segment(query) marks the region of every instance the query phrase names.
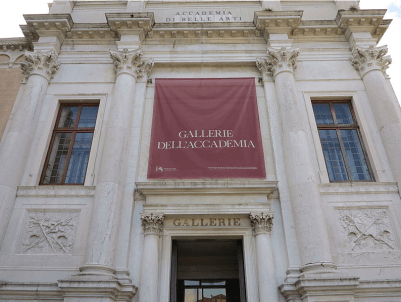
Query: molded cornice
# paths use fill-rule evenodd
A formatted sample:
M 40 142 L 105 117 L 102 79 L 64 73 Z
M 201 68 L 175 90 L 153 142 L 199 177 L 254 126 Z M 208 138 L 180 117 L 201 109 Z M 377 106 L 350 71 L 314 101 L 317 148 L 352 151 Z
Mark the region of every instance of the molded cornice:
M 342 29 L 348 40 L 352 32 L 353 33 L 360 32 L 368 32 L 375 38 L 379 41 L 387 29 L 390 24 L 392 20 L 385 20 L 383 19 L 387 9 L 379 9 L 377 10 L 339 10 L 335 20 L 340 28 Z
M 157 195 L 179 195 L 183 194 L 186 195 L 209 194 L 236 194 L 234 195 L 243 194 L 265 194 L 271 197 L 277 193 L 277 181 L 251 180 L 233 180 L 235 181 L 227 180 L 228 181 L 220 180 L 208 180 L 202 181 L 198 180 L 192 181 L 184 180 L 180 181 L 160 180 L 161 181 L 141 182 L 136 182 L 137 191 L 144 196 Z
M 266 40 L 270 34 L 285 34 L 289 35 L 294 29 L 298 27 L 302 19 L 303 11 L 260 11 L 254 13 L 254 23 L 257 29 L 262 31 Z
M 34 32 L 40 37 L 55 36 L 59 37 L 61 34 L 64 38 L 65 33 L 70 31 L 73 25 L 73 21 L 70 14 L 31 14 L 27 15 L 24 15 L 29 30 Z
M 152 28 L 155 23 L 154 18 L 154 14 L 151 12 L 144 12 L 142 13 L 114 13 L 106 14 L 107 22 L 111 30 L 117 33 L 120 38 L 122 34 L 123 35 L 139 35 L 140 40 L 143 41 L 146 35 Z

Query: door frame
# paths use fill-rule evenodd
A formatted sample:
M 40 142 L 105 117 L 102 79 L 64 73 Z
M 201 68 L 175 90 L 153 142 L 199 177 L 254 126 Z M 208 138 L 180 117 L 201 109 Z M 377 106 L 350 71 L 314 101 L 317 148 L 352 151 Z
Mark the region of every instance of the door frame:
M 161 241 L 159 253 L 160 257 L 159 284 L 159 302 L 170 302 L 171 263 L 172 261 L 172 240 L 206 239 L 242 239 L 243 245 L 243 263 L 245 275 L 246 298 L 247 302 L 259 302 L 257 267 L 257 261 L 254 236 L 251 227 L 240 228 L 235 228 L 203 229 L 196 230 L 192 229 L 173 229 L 165 228 L 160 239 Z

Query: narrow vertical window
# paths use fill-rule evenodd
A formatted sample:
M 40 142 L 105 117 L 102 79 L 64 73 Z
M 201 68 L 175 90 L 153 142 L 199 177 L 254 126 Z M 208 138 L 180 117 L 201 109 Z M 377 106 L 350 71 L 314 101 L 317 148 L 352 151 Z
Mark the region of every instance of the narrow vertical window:
M 70 104 L 61 104 L 54 131 L 52 137 L 40 184 L 83 184 L 85 177 L 92 141 L 98 109 L 98 105 L 88 104 L 84 105 Z
M 350 102 L 338 101 L 317 101 L 313 103 L 313 108 L 326 164 L 330 181 L 370 181 L 372 178 L 365 153 L 363 148 L 358 126 Z

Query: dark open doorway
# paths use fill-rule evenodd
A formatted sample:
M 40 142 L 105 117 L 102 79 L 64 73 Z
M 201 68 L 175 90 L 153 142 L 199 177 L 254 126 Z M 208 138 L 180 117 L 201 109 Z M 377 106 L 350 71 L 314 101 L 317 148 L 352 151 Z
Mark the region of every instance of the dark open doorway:
M 170 298 L 170 302 L 246 302 L 244 269 L 243 258 L 242 240 L 173 240 L 172 247 L 171 293 Z

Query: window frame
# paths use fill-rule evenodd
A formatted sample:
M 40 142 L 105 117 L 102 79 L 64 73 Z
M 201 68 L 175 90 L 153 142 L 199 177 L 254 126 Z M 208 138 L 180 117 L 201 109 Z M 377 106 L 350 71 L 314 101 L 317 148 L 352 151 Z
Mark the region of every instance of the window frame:
M 73 102 L 60 102 L 57 111 L 57 116 L 52 132 L 50 141 L 47 150 L 47 154 L 43 165 L 42 170 L 41 176 L 39 181 L 39 185 L 49 185 L 54 186 L 63 185 L 61 186 L 70 185 L 75 186 L 84 185 L 86 180 L 89 163 L 89 158 L 85 170 L 85 175 L 83 183 L 65 183 L 65 179 L 67 175 L 69 162 L 71 158 L 72 151 L 73 149 L 76 136 L 77 133 L 92 133 L 92 137 L 91 146 L 89 150 L 89 157 L 91 155 L 94 142 L 95 135 L 95 131 L 97 126 L 100 108 L 99 102 L 90 102 L 77 101 Z M 53 147 L 54 142 L 57 133 L 72 133 L 72 135 L 65 162 L 64 170 L 61 179 L 61 183 L 43 183 L 46 176 L 47 166 L 48 166 Z M 82 107 L 97 107 L 98 109 L 94 127 L 76 127 L 78 126 L 82 110 Z M 61 117 L 62 109 L 65 107 L 72 107 L 75 106 L 79 108 L 77 114 L 74 125 L 74 127 L 58 127 L 59 122 Z
M 328 104 L 330 109 L 331 114 L 333 119 L 334 124 L 317 124 L 317 122 L 314 113 L 313 115 L 322 152 L 324 151 L 321 138 L 318 130 L 336 130 L 337 135 L 344 162 L 346 169 L 348 180 L 330 180 L 326 159 L 323 156 L 329 183 L 359 182 L 375 182 L 375 177 L 363 139 L 360 128 L 358 124 L 358 120 L 354 110 L 353 105 L 351 100 L 319 99 L 311 100 L 312 113 L 313 111 L 313 104 Z M 340 131 L 343 130 L 356 130 L 361 147 L 371 180 L 354 180 L 353 181 L 348 159 L 343 142 L 343 140 Z M 333 104 L 348 104 L 351 114 L 354 124 L 338 124 L 336 115 Z

